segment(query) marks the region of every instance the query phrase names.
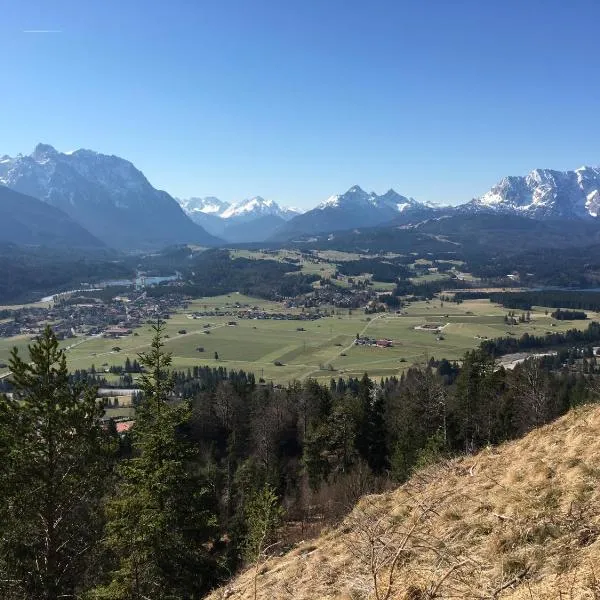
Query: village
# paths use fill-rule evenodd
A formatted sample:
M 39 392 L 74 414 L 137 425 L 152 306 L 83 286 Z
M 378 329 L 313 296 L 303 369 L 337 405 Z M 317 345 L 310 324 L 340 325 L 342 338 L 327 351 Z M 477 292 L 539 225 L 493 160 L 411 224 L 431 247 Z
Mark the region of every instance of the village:
M 58 339 L 62 340 L 82 336 L 95 336 L 100 335 L 115 339 L 132 333 L 135 328 L 150 320 L 158 318 L 167 319 L 174 311 L 188 306 L 186 301 L 180 294 L 169 294 L 156 298 L 133 291 L 118 296 L 109 301 L 104 301 L 93 296 L 72 296 L 55 300 L 46 307 L 39 306 L 23 307 L 4 311 L 6 318 L 0 324 L 0 338 L 8 338 L 16 336 L 38 336 L 46 325 L 51 325 Z
M 196 311 L 190 314 L 190 318 L 197 319 L 207 317 L 235 317 L 239 319 L 264 320 L 288 320 L 311 321 L 319 319 L 328 316 L 318 311 L 297 313 L 285 312 L 287 313 L 267 311 L 262 309 L 257 306 L 250 308 L 243 308 L 227 310 L 223 310 L 219 309 L 202 311 Z

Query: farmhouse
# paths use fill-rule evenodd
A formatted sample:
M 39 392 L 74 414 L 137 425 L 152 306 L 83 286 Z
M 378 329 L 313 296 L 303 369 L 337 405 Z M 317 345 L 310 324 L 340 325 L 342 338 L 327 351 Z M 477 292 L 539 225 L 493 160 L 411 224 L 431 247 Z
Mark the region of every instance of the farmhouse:
M 128 328 L 116 326 L 106 329 L 103 335 L 106 338 L 116 338 L 131 334 L 132 330 Z
M 370 346 L 374 346 L 384 348 L 393 347 L 393 341 L 388 339 L 381 339 L 377 340 L 372 338 L 366 337 L 362 337 L 358 336 L 354 341 L 354 345 Z

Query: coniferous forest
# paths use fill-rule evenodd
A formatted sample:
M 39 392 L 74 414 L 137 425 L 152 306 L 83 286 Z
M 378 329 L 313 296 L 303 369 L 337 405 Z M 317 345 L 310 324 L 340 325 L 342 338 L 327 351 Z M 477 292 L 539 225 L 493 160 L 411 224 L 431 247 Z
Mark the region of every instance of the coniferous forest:
M 391 487 L 408 479 L 415 470 L 439 460 L 515 438 L 583 403 L 596 401 L 600 368 L 590 346 L 563 348 L 556 355 L 527 360 L 510 371 L 500 367 L 485 348 L 467 352 L 460 363 L 431 360 L 425 368 L 409 368 L 401 376 L 378 381 L 368 378 L 331 380 L 327 385 L 310 379 L 283 387 L 257 381 L 252 373 L 200 367 L 178 372 L 170 370 L 170 358 L 163 348 L 163 326 L 159 321 L 150 350 L 140 356 L 141 386 L 133 429 L 120 435 L 114 422 L 106 421 L 94 387 L 95 375 L 72 377 L 51 328 L 30 346 L 28 356 L 12 352 L 10 381 L 0 401 L 0 446 L 3 458 L 0 473 L 0 595 L 5 600 L 112 599 L 197 599 L 267 552 L 278 552 L 340 520 L 362 495 Z

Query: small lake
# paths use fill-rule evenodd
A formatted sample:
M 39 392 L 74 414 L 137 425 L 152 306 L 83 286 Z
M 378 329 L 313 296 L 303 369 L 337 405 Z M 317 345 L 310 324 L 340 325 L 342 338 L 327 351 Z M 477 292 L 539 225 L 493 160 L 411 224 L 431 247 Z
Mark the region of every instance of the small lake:
M 141 284 L 142 280 L 140 276 L 132 279 L 109 280 L 97 284 L 98 287 L 131 286 L 137 284 Z M 166 282 L 181 280 L 181 275 L 178 273 L 170 276 L 151 276 L 143 278 L 146 286 L 157 285 Z
M 130 279 L 109 280 L 97 283 L 92 286 L 86 288 L 70 290 L 59 292 L 42 298 L 40 302 L 51 302 L 58 296 L 65 294 L 69 294 L 81 292 L 99 291 L 107 287 L 128 287 L 136 285 L 141 285 L 143 280 L 144 286 L 152 286 L 167 282 L 181 280 L 181 273 L 176 273 L 175 275 L 165 276 L 158 276 L 138 277 Z

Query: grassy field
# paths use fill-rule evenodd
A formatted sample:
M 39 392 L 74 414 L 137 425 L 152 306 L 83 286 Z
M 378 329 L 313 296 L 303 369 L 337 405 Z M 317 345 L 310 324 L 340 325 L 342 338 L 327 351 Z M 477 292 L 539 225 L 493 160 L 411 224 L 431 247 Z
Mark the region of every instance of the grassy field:
M 385 314 L 367 316 L 361 311 L 336 310 L 335 316 L 312 321 L 236 320 L 237 326 L 226 325 L 233 317 L 190 318 L 189 312 L 232 308 L 234 303 L 257 305 L 266 310 L 283 311 L 281 304 L 231 294 L 227 296 L 200 299 L 193 302 L 187 311 L 173 315 L 167 322 L 165 346 L 173 355 L 173 366 L 179 369 L 200 365 L 223 366 L 229 369 L 245 369 L 274 382 L 286 382 L 293 379 L 359 376 L 366 371 L 375 377 L 395 375 L 414 363 L 423 363 L 431 357 L 457 359 L 468 349 L 476 347 L 482 339 L 503 336 L 509 331 L 518 336 L 525 332 L 541 335 L 548 331 L 560 331 L 575 327 L 586 328 L 589 321 L 555 321 L 540 308 L 532 311 L 532 323 L 509 326 L 503 322 L 507 310 L 484 300 L 466 301 L 459 305 L 435 301 L 413 303 L 403 315 Z M 151 337 L 150 326 L 144 325 L 132 335 L 114 341 L 100 337 L 67 341 L 70 368 L 89 368 L 93 363 L 99 371 L 111 365 L 122 365 L 127 357 L 132 360 L 147 348 Z M 357 333 L 374 338 L 391 338 L 394 342 L 393 348 L 378 348 L 352 345 Z M 0 362 L 6 362 L 10 348 L 15 345 L 25 348 L 29 338 L 0 339 Z M 414 328 L 428 323 L 443 326 L 442 339 L 434 332 Z M 590 318 L 599 319 L 599 314 L 589 313 Z M 112 350 L 117 345 L 121 350 L 117 352 Z

